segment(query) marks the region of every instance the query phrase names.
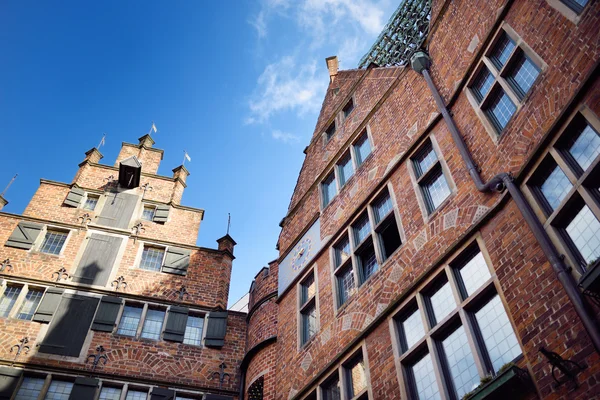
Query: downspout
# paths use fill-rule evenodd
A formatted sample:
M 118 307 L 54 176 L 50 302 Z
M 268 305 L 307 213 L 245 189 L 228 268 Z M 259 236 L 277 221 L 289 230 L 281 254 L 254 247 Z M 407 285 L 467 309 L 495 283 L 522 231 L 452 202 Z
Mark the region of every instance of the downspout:
M 480 192 L 501 192 L 506 188 L 511 196 L 549 261 L 559 281 L 565 290 L 584 326 L 597 352 L 600 352 L 600 330 L 595 319 L 588 309 L 575 281 L 536 215 L 520 189 L 509 173 L 501 173 L 495 176 L 489 182 L 484 183 L 479 174 L 479 170 L 474 162 L 470 153 L 429 73 L 431 58 L 424 51 L 418 51 L 411 58 L 411 68 L 423 76 L 433 96 L 439 112 L 441 113 L 472 179 Z

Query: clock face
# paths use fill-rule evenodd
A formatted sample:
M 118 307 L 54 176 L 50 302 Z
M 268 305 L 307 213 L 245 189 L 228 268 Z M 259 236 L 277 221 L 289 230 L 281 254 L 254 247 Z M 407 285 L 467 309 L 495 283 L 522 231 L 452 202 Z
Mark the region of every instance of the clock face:
M 291 264 L 293 270 L 298 271 L 302 269 L 306 264 L 310 258 L 310 256 L 312 253 L 312 243 L 310 238 L 303 238 L 297 245 L 294 249 L 292 253 L 292 257 Z

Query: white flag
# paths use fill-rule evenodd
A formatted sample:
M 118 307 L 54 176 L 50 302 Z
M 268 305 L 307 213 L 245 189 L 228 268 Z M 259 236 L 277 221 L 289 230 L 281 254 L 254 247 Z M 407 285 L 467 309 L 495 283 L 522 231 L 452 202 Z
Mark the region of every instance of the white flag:
M 151 130 L 155 132 L 156 133 L 157 133 L 157 129 L 155 124 L 153 123 L 152 122 L 152 126 Z
M 99 147 L 103 145 L 105 145 L 105 136 L 103 136 L 99 145 Z
M 190 163 L 191 161 L 191 159 L 187 152 L 185 152 L 185 157 Z

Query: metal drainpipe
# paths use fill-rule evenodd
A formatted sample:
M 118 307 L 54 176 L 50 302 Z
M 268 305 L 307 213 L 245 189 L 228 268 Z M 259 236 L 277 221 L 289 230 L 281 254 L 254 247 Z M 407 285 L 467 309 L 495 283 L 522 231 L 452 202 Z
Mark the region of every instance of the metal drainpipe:
M 472 179 L 480 192 L 503 191 L 506 187 L 511 196 L 549 261 L 559 280 L 566 292 L 585 328 L 597 352 L 600 352 L 600 330 L 596 321 L 586 305 L 576 283 L 551 240 L 518 186 L 509 173 L 501 173 L 495 176 L 488 182 L 484 183 L 479 174 L 479 170 L 475 164 L 468 149 L 440 95 L 429 73 L 431 58 L 425 53 L 419 50 L 411 58 L 411 68 L 423 76 L 433 96 L 439 111 L 442 115 Z

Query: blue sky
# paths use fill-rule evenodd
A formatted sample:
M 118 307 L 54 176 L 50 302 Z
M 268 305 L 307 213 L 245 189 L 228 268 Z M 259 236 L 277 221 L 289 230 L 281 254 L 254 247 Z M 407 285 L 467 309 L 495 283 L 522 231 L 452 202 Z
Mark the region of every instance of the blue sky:
M 0 3 L 0 132 L 2 151 L 0 158 L 0 192 L 16 172 L 20 175 L 5 196 L 11 202 L 3 211 L 21 214 L 43 178 L 70 183 L 86 151 L 98 144 L 104 131 L 107 135 L 103 162 L 112 165 L 123 141 L 137 143 L 137 138 L 148 132 L 152 120 L 157 124 L 156 147 L 166 150 L 159 174 L 171 176 L 171 170 L 182 163 L 184 148 L 193 160 L 186 165 L 191 174 L 182 204 L 206 209 L 197 245 L 216 248 L 216 239 L 226 234 L 227 212 L 232 214 L 231 234 L 238 243 L 231 287 L 230 304 L 246 293 L 257 270 L 278 256 L 275 247 L 281 218 L 285 215 L 304 156 L 303 151 L 311 137 L 328 82 L 325 57 L 339 55 L 341 69 L 355 68 L 398 4 L 398 0 L 278 0 L 213 2 L 203 1 L 169 1 L 37 2 L 23 0 Z

